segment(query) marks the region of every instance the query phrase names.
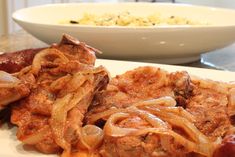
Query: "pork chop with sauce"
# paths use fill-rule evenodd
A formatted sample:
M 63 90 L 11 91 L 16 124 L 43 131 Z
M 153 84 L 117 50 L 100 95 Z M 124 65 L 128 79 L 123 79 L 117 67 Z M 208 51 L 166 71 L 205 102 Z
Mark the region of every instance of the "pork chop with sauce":
M 59 45 L 54 45 L 49 48 L 45 48 L 41 51 L 37 52 L 32 61 L 32 65 L 25 67 L 15 74 L 21 80 L 22 80 L 29 86 L 30 92 L 28 96 L 14 104 L 11 116 L 11 122 L 18 126 L 17 136 L 23 143 L 35 146 L 40 151 L 44 153 L 60 153 L 64 150 L 69 152 L 74 148 L 80 139 L 80 131 L 83 124 L 83 118 L 93 98 L 94 94 L 105 87 L 109 80 L 108 74 L 105 68 L 101 66 L 97 67 L 94 67 L 96 50 L 76 40 L 69 36 L 65 35 Z
M 176 106 L 180 110 L 184 110 L 190 113 L 194 118 L 193 125 L 204 135 L 211 141 L 215 141 L 219 138 L 223 138 L 229 134 L 234 134 L 233 130 L 234 126 L 230 123 L 231 112 L 231 108 L 235 109 L 232 100 L 231 91 L 234 87 L 234 85 L 207 80 L 204 80 L 189 76 L 187 72 L 181 72 L 169 73 L 161 69 L 152 67 L 140 67 L 117 76 L 112 79 L 105 90 L 98 92 L 95 97 L 96 98 L 86 116 L 86 122 L 89 124 L 95 124 L 101 127 L 105 126 L 109 117 L 106 116 L 99 119 L 99 113 L 104 113 L 116 110 L 124 111 L 123 109 L 131 107 L 132 105 L 141 101 L 160 98 L 168 96 L 174 98 L 177 102 Z M 159 138 L 159 136 L 152 133 L 145 133 L 147 134 L 133 136 L 133 135 L 119 137 L 117 136 L 106 136 L 99 152 L 105 157 L 110 157 L 149 156 L 153 157 L 166 156 L 194 156 L 197 154 L 191 150 L 185 149 L 183 145 L 176 143 L 172 137 L 169 136 L 163 137 L 168 139 L 168 145 L 164 144 Z M 146 120 L 134 115 L 127 118 L 121 118 L 116 123 L 117 126 L 123 128 L 146 128 L 150 127 Z M 174 126 L 170 129 L 180 134 L 187 135 L 182 130 Z M 211 154 L 207 156 L 213 156 Z

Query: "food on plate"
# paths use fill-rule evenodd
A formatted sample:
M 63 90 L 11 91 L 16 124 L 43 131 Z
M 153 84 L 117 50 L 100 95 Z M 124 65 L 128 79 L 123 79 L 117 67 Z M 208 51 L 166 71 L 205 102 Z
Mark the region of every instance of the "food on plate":
M 194 77 L 190 77 L 187 72 L 181 72 L 169 73 L 161 69 L 152 67 L 141 67 L 130 71 L 129 71 L 112 79 L 107 87 L 107 89 L 97 93 L 96 99 L 91 106 L 86 118 L 87 124 L 95 124 L 104 128 L 104 134 L 105 136 L 103 144 L 100 149 L 101 154 L 106 157 L 111 156 L 120 156 L 124 157 L 133 156 L 192 156 L 196 155 L 200 156 L 212 156 L 214 152 L 220 144 L 224 137 L 234 133 L 234 127 L 229 119 L 234 115 L 234 94 L 235 86 L 231 84 L 217 82 L 209 80 L 205 80 Z M 233 153 L 227 152 L 231 155 Z M 232 147 L 234 148 L 234 142 Z
M 44 153 L 58 153 L 63 150 L 64 154 L 69 153 L 76 145 L 80 138 L 81 130 L 83 118 L 95 93 L 106 86 L 108 79 L 108 74 L 105 68 L 101 66 L 97 67 L 94 67 L 95 57 L 96 50 L 70 37 L 65 35 L 59 45 L 53 45 L 52 47 L 43 49 L 35 55 L 32 61 L 32 65 L 27 66 L 15 73 L 13 75 L 23 82 L 30 90 L 28 96 L 20 100 L 12 106 L 11 121 L 14 124 L 18 126 L 17 134 L 17 138 L 26 144 L 35 146 L 40 151 Z
M 172 15 L 167 17 L 163 16 L 159 13 L 155 13 L 147 16 L 138 16 L 133 14 L 128 11 L 124 11 L 126 12 L 116 13 L 106 13 L 98 15 L 99 14 L 89 13 L 84 13 L 83 16 L 78 19 L 69 20 L 60 22 L 62 24 L 75 24 L 84 25 L 105 26 L 150 26 L 169 25 L 206 25 L 209 23 L 206 23 L 194 21 L 184 17 L 176 16 Z
M 57 153 L 64 157 L 126 157 L 135 156 L 158 157 L 205 157 L 232 157 L 235 153 L 235 130 L 234 126 L 235 118 L 235 84 L 208 80 L 189 75 L 186 71 L 179 71 L 170 73 L 160 68 L 147 66 L 137 68 L 126 72 L 113 78 L 109 78 L 109 72 L 102 66 L 94 67 L 97 50 L 67 35 L 63 35 L 62 42 L 40 50 L 33 50 L 22 58 L 29 56 L 33 59 L 23 59 L 19 62 L 20 68 L 13 69 L 14 73 L 0 72 L 5 87 L 15 82 L 19 90 L 26 90 L 14 100 L 15 90 L 7 98 L 3 108 L 7 105 L 11 107 L 11 122 L 18 127 L 17 138 L 25 144 L 32 145 L 43 153 Z M 21 54 L 16 52 L 11 54 L 17 58 Z M 1 69 L 8 71 L 6 66 Z M 0 93 L 6 89 L 0 88 Z

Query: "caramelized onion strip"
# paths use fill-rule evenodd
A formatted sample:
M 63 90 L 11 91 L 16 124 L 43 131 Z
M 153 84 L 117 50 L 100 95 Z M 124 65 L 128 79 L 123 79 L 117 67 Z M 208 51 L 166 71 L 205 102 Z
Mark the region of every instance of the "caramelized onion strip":
M 3 83 L 18 83 L 21 81 L 19 79 L 4 71 L 1 71 L 0 69 L 0 81 L 1 85 Z
M 70 93 L 61 98 L 58 98 L 55 102 L 53 106 L 51 120 L 51 127 L 54 134 L 56 143 L 64 149 L 63 155 L 64 154 L 66 154 L 70 152 L 70 144 L 66 141 L 64 137 L 65 125 L 68 111 L 69 111 L 79 103 L 82 99 L 86 97 L 87 94 L 91 92 L 92 89 L 87 90 L 86 88 L 81 87 L 75 91 L 77 92 L 73 94 L 71 93 Z
M 106 70 L 106 68 L 102 66 L 98 66 L 98 67 L 91 69 L 85 69 L 82 71 L 80 72 L 83 74 L 94 74 L 102 72 L 105 70 Z
M 0 83 L 0 88 L 13 88 L 19 86 L 19 84 L 17 83 Z
M 208 138 L 204 135 L 195 127 L 193 123 L 190 122 L 190 121 L 183 117 L 172 114 L 173 113 L 164 112 L 156 108 L 155 109 L 146 107 L 147 110 L 151 113 L 158 116 L 165 121 L 166 121 L 172 125 L 172 126 L 176 126 L 182 128 L 195 142 L 202 143 L 209 143 L 209 142 Z
M 142 106 L 156 106 L 160 105 L 167 106 L 174 106 L 176 105 L 176 101 L 171 97 L 162 97 L 160 98 L 148 100 L 143 101 L 135 103 L 135 104 L 129 106 L 141 107 Z M 120 112 L 125 112 L 126 110 L 127 109 L 122 109 L 112 108 L 110 109 L 100 113 L 93 114 L 93 115 L 89 117 L 88 122 L 89 124 L 93 124 L 98 120 L 104 118 L 106 118 L 113 114 Z
M 34 58 L 32 63 L 32 67 L 31 72 L 36 75 L 37 75 L 41 68 L 41 65 L 43 61 L 43 60 L 47 59 L 44 57 L 49 56 L 55 56 L 61 59 L 61 61 L 67 63 L 69 61 L 67 57 L 61 52 L 58 50 L 54 48 L 47 48 L 49 49 L 45 49 L 36 54 Z
M 19 77 L 26 74 L 27 73 L 31 70 L 32 66 L 30 65 L 28 66 L 27 66 L 23 68 L 18 72 L 12 73 L 12 76 Z
M 103 140 L 103 135 L 104 137 L 103 131 L 102 129 L 94 125 L 86 125 L 82 128 L 81 133 L 80 143 L 89 150 L 93 150 L 99 146 Z
M 114 108 L 107 110 L 103 112 L 101 112 L 94 114 L 93 115 L 89 117 L 88 122 L 88 124 L 93 124 L 98 120 L 104 118 L 108 118 L 110 115 L 121 112 L 123 112 L 127 109 L 121 109 Z
M 121 113 L 117 113 L 110 116 L 106 123 L 104 127 L 104 131 L 105 135 L 111 136 L 114 137 L 120 137 L 125 136 L 131 133 L 132 132 L 137 131 L 137 129 L 133 128 L 122 128 L 115 125 L 116 122 L 122 119 L 128 118 L 131 115 L 127 113 L 123 113 L 119 112 Z
M 152 114 L 146 111 L 137 109 L 136 107 L 132 107 L 128 108 L 128 113 L 135 114 L 137 115 L 151 124 L 153 127 L 168 128 L 168 127 L 167 123 L 166 123 L 159 118 Z
M 69 103 L 73 96 L 72 94 L 67 94 L 67 95 L 63 97 L 56 100 L 53 106 L 51 118 L 51 128 L 55 138 L 54 138 L 56 143 L 64 149 L 66 150 L 70 150 L 70 146 L 68 142 L 64 139 L 64 131 L 65 123 L 67 115 L 67 110 L 65 110 L 66 107 Z
M 195 122 L 195 117 L 191 114 L 181 107 L 160 107 L 158 108 L 162 110 L 161 111 L 168 113 L 172 113 L 174 114 L 185 118 L 191 122 Z
M 132 105 L 130 106 L 137 106 L 135 107 L 144 106 L 154 106 L 156 107 L 160 106 L 171 107 L 176 106 L 176 102 L 175 99 L 171 98 L 173 97 L 166 96 L 165 97 L 161 97 L 156 99 L 153 99 L 142 101 L 135 103 Z
M 0 71 L 0 88 L 13 88 L 17 86 L 18 86 L 21 81 L 19 79 L 12 75 L 4 71 Z

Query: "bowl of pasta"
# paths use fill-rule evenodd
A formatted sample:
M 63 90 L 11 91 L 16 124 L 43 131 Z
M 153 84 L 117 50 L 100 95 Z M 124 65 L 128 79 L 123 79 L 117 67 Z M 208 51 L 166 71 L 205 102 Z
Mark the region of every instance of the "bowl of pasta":
M 200 58 L 200 54 L 224 47 L 231 44 L 235 41 L 235 22 L 234 18 L 235 14 L 235 10 L 181 4 L 159 3 L 71 3 L 67 4 L 53 4 L 27 8 L 16 11 L 13 15 L 13 19 L 28 32 L 39 39 L 49 44 L 59 41 L 61 35 L 64 33 L 70 34 L 87 43 L 94 46 L 104 53 L 97 55 L 101 58 L 150 61 L 155 61 L 163 63 L 184 63 L 194 61 Z

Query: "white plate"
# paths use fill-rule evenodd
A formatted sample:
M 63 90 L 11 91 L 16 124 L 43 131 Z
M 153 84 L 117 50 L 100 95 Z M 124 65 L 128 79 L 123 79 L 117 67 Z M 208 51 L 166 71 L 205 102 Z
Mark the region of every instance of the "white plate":
M 28 8 L 17 11 L 13 14 L 13 19 L 27 31 L 36 37 L 45 42 L 50 44 L 54 42 L 59 42 L 62 33 L 67 33 L 104 52 L 99 57 L 104 58 L 138 60 L 152 61 L 155 60 L 163 63 L 184 63 L 199 59 L 200 54 L 206 52 L 227 46 L 235 41 L 235 10 L 222 9 L 198 6 L 178 4 L 144 3 L 79 3 L 73 4 L 57 4 L 40 6 Z M 129 11 L 135 15 L 149 15 L 158 12 L 163 16 L 168 16 L 175 15 L 181 17 L 185 17 L 194 21 L 207 22 L 212 25 L 190 26 L 174 26 L 146 27 L 142 28 L 138 27 L 127 27 L 95 26 L 68 25 L 57 24 L 62 20 L 76 19 L 85 12 L 99 14 L 106 13 L 121 12 L 123 11 Z
M 186 70 L 187 71 L 192 75 L 196 75 L 205 78 L 207 78 L 215 80 L 228 82 L 229 81 L 235 81 L 235 74 L 234 72 L 230 72 L 214 70 L 195 68 L 179 66 L 175 66 L 159 64 L 140 63 L 134 62 L 119 61 L 98 59 L 96 63 L 96 65 L 103 65 L 110 71 L 112 76 L 114 76 L 118 74 L 121 74 L 128 70 L 141 66 L 144 66 L 148 65 L 163 68 L 169 72 Z M 31 149 L 24 148 L 22 144 L 16 139 L 16 128 L 8 129 L 6 125 L 4 127 L 0 128 L 0 156 L 3 157 L 59 157 L 56 155 L 46 155 L 38 152 Z

